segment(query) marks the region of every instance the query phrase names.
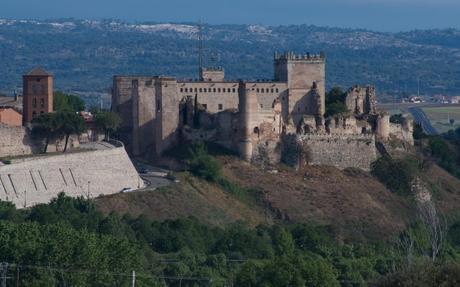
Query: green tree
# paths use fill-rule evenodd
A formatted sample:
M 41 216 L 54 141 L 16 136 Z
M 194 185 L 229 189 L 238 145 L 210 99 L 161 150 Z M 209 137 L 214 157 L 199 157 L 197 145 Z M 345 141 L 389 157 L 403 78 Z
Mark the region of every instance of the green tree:
M 333 87 L 326 95 L 326 113 L 325 115 L 326 117 L 348 112 L 348 109 L 345 103 L 346 95 L 346 93 L 339 87 Z
M 122 122 L 122 120 L 120 116 L 116 113 L 112 112 L 99 112 L 95 114 L 95 123 L 98 129 L 104 132 L 106 140 L 109 140 L 111 134 L 117 131 L 120 126 Z
M 66 94 L 60 91 L 56 91 L 54 94 L 53 103 L 54 111 L 61 112 L 79 112 L 85 110 L 85 104 L 83 100 L 79 97 L 75 95 Z
M 388 156 L 383 156 L 376 161 L 372 163 L 372 174 L 377 177 L 380 181 L 386 185 L 391 191 L 401 195 L 408 195 L 411 190 L 411 185 L 416 176 L 418 172 L 419 164 L 417 160 L 413 158 L 409 157 L 401 159 L 393 159 Z
M 32 120 L 33 126 L 32 133 L 36 136 L 41 138 L 45 138 L 45 144 L 43 153 L 46 153 L 50 140 L 55 138 L 61 135 L 60 125 L 58 121 L 57 114 L 53 113 L 49 113 L 45 114 L 42 114 Z
M 66 152 L 70 135 L 81 135 L 85 131 L 86 127 L 84 119 L 76 113 L 72 112 L 57 112 L 56 115 L 56 120 L 59 126 L 58 131 L 64 135 L 65 135 L 65 141 L 64 152 Z

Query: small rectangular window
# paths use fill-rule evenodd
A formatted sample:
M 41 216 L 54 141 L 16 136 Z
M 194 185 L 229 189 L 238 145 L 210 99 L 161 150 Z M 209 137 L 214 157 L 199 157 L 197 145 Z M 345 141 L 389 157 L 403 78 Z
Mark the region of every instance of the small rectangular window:
M 180 92 L 182 93 L 183 92 L 183 88 L 180 88 Z
M 221 88 L 218 88 L 218 93 L 222 92 L 221 91 Z
M 45 107 L 45 101 L 42 97 L 42 99 L 40 99 L 40 107 L 43 108 Z
M 234 94 L 236 91 L 236 89 L 234 88 L 232 90 Z
M 201 94 L 203 90 L 201 89 L 203 88 L 199 88 L 199 91 Z
M 207 104 L 202 104 L 203 107 L 206 111 L 207 109 Z
M 213 88 L 213 92 L 215 93 L 216 92 L 216 88 Z
M 279 93 L 279 90 L 280 89 L 276 88 L 276 93 Z
M 194 92 L 196 93 L 197 92 L 197 88 L 194 88 Z
M 161 104 L 160 100 L 157 100 L 157 112 L 160 112 L 161 110 Z
M 218 110 L 223 110 L 223 104 L 218 104 Z
M 274 93 L 274 89 L 272 87 L 271 92 L 272 93 Z

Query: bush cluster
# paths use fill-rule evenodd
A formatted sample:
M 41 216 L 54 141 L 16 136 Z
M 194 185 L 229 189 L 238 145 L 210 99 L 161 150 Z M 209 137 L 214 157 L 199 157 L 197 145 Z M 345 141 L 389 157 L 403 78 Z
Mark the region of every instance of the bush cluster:
M 418 173 L 420 164 L 418 160 L 412 157 L 408 157 L 400 159 L 393 159 L 389 156 L 383 156 L 373 163 L 371 167 L 372 171 L 370 172 L 375 176 L 391 190 L 391 191 L 400 195 L 409 195 L 411 191 L 411 185 L 417 174 Z

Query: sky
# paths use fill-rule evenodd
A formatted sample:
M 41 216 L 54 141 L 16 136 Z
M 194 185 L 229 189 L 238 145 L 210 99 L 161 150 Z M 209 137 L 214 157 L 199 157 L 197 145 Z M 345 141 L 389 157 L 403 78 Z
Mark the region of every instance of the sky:
M 215 24 L 250 24 L 273 25 L 306 24 L 325 26 L 349 28 L 362 28 L 380 31 L 389 31 L 393 32 L 417 29 L 446 28 L 460 28 L 460 0 L 0 0 L 0 18 L 17 19 L 43 19 L 66 18 L 91 19 L 117 19 L 135 22 L 149 21 L 156 22 L 195 22 L 201 19 L 204 23 Z

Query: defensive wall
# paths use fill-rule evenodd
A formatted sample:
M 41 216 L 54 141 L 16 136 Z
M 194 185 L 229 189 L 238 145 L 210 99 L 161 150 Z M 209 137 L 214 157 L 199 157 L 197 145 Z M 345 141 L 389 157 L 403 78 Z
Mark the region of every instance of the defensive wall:
M 27 129 L 21 126 L 12 126 L 0 124 L 0 157 L 13 156 L 24 155 L 31 154 L 34 150 L 32 142 Z
M 290 150 L 297 153 L 297 157 L 293 156 L 285 155 L 292 160 L 303 158 L 306 164 L 335 166 L 340 169 L 344 169 L 348 167 L 353 167 L 360 168 L 364 170 L 369 170 L 372 162 L 377 159 L 377 151 L 375 145 L 375 135 L 371 134 L 333 134 L 321 133 L 313 134 L 298 135 L 291 137 L 284 137 L 285 150 Z
M 0 166 L 0 200 L 13 202 L 19 208 L 27 207 L 42 203 L 47 203 L 61 192 L 73 197 L 82 196 L 96 197 L 102 194 L 106 195 L 116 193 L 125 188 L 139 189 L 144 185 L 123 147 L 123 146 L 105 149 L 49 156 L 31 157 L 16 161 L 11 164 Z

